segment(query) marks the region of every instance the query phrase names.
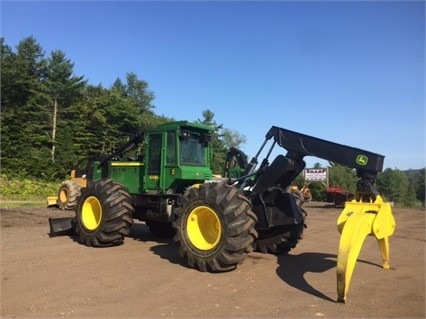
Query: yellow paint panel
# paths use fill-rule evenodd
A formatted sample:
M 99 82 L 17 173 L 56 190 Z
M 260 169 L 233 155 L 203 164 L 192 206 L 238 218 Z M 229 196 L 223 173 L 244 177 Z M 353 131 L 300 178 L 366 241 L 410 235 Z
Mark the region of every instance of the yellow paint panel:
M 112 165 L 110 166 L 123 166 L 127 167 L 138 166 L 144 166 L 144 163 L 140 162 L 114 162 L 110 164 Z
M 47 199 L 47 207 L 52 206 L 53 206 L 57 205 L 57 201 L 58 197 L 56 196 L 48 196 Z

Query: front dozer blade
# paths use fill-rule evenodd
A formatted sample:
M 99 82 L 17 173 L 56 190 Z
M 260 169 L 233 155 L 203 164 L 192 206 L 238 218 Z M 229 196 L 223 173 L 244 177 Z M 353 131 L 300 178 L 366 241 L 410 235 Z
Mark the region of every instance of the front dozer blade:
M 56 196 L 48 196 L 46 200 L 47 200 L 47 207 L 50 207 L 57 206 L 57 201 L 58 197 Z
M 61 218 L 49 218 L 49 222 L 50 228 L 49 236 L 51 237 L 63 235 L 73 235 L 75 232 L 75 230 L 72 223 L 73 217 L 65 217 Z

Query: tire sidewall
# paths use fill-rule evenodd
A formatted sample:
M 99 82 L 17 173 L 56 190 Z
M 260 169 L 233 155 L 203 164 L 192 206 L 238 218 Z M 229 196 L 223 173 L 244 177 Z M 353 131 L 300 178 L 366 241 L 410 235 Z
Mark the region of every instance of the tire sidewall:
M 84 234 L 89 235 L 95 235 L 101 231 L 104 225 L 105 221 L 105 214 L 108 210 L 105 210 L 105 201 L 101 199 L 98 193 L 94 190 L 96 189 L 85 188 L 82 192 L 80 199 L 77 206 L 77 223 L 79 228 Z M 86 201 L 90 197 L 94 197 L 100 202 L 101 206 L 101 219 L 99 224 L 97 228 L 93 230 L 87 229 L 85 225 L 84 225 L 82 213 L 83 213 L 83 207 Z
M 74 208 L 76 201 L 79 196 L 81 192 L 81 186 L 78 184 L 70 180 L 67 180 L 62 182 L 60 187 L 59 188 L 57 198 L 58 198 L 57 203 L 60 209 L 65 210 Z M 67 196 L 65 201 L 61 201 L 61 194 L 64 189 L 65 191 Z M 69 200 L 73 198 L 72 202 Z
M 133 222 L 132 215 L 134 207 L 132 202 L 132 198 L 125 187 L 113 180 L 109 179 L 100 179 L 90 183 L 82 192 L 76 208 L 76 232 L 79 237 L 80 242 L 88 246 L 98 247 L 102 247 L 122 244 L 125 236 L 130 233 L 130 227 Z M 95 229 L 87 229 L 83 222 L 83 207 L 89 197 L 95 197 L 99 202 L 99 206 L 101 213 L 99 223 Z
M 193 201 L 187 206 L 182 208 L 182 216 L 180 220 L 179 228 L 182 233 L 182 238 L 185 243 L 187 247 L 193 254 L 204 258 L 208 257 L 215 258 L 217 254 L 221 252 L 222 248 L 225 243 L 224 239 L 226 238 L 227 234 L 226 224 L 224 210 L 220 205 L 215 202 L 208 200 L 204 198 L 197 200 Z M 219 221 L 221 229 L 220 237 L 219 241 L 213 249 L 209 250 L 201 250 L 194 246 L 188 236 L 187 225 L 188 219 L 192 211 L 199 206 L 204 206 L 208 207 L 213 210 L 217 217 Z
M 176 210 L 177 219 L 173 224 L 177 231 L 174 241 L 179 245 L 179 255 L 185 259 L 190 267 L 203 271 L 221 272 L 233 270 L 244 260 L 248 252 L 252 251 L 252 244 L 257 237 L 255 226 L 257 219 L 247 198 L 240 194 L 236 187 L 222 183 L 206 183 L 197 188 L 191 188 L 186 195 L 181 198 L 180 206 Z M 197 220 L 198 231 L 187 226 L 191 214 L 199 214 L 201 219 Z M 193 232 L 206 231 L 209 244 L 215 242 L 215 246 L 205 245 L 198 245 L 204 240 Z M 207 215 L 214 214 L 220 228 L 220 234 L 217 233 L 218 229 L 208 229 L 207 222 L 212 228 L 216 222 Z M 217 232 L 213 235 L 209 234 L 210 230 Z M 193 211 L 197 208 L 201 210 Z

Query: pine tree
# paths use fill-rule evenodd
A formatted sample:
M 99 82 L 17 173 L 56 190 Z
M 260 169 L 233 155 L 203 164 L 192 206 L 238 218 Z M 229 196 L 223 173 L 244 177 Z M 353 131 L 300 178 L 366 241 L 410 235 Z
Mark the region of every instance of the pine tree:
M 49 145 L 48 129 L 49 115 L 45 106 L 46 99 L 38 91 L 39 85 L 42 78 L 46 63 L 41 45 L 32 37 L 27 37 L 18 44 L 16 53 L 13 53 L 2 41 L 2 50 L 5 54 L 2 58 L 2 67 L 1 71 L 2 79 L 1 87 L 2 91 L 2 111 L 1 117 L 2 123 L 2 144 L 1 153 L 2 169 L 14 174 L 25 175 L 41 175 L 46 168 L 45 162 L 46 150 Z M 7 93 L 3 98 L 3 92 Z
M 73 75 L 73 69 L 74 65 L 70 60 L 66 58 L 64 53 L 60 50 L 52 51 L 50 58 L 47 59 L 47 64 L 42 85 L 41 90 L 46 96 L 50 104 L 52 111 L 51 115 L 52 121 L 51 140 L 52 144 L 51 151 L 51 162 L 55 162 L 56 137 L 58 118 L 58 114 L 60 111 L 60 107 L 66 109 L 81 96 L 87 82 L 83 80 L 83 76 L 80 77 Z M 64 111 L 62 118 L 66 117 L 66 113 Z

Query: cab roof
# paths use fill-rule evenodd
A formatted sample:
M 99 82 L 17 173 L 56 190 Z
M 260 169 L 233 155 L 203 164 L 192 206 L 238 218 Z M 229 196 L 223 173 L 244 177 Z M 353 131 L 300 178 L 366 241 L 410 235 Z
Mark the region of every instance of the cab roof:
M 172 131 L 180 129 L 194 129 L 198 131 L 203 131 L 212 132 L 216 129 L 212 126 L 200 123 L 187 121 L 173 121 L 175 122 L 170 122 L 164 123 L 159 125 L 151 131 L 159 131 L 170 130 Z

